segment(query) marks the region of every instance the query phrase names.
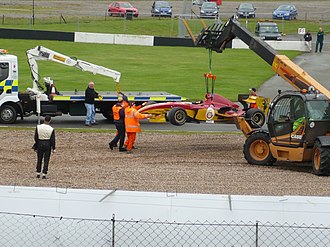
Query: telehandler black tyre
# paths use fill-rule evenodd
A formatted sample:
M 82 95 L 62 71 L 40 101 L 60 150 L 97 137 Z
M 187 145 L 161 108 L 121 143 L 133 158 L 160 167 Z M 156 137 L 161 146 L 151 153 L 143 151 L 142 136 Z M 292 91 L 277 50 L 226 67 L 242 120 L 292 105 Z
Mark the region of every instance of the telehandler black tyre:
M 243 150 L 244 156 L 247 161 L 249 164 L 258 165 L 272 165 L 277 160 L 272 156 L 269 145 L 270 137 L 267 133 L 263 132 L 256 132 L 247 138 L 244 145 Z
M 328 146 L 322 146 L 320 142 L 318 141 L 316 141 L 314 145 L 314 150 L 312 162 L 313 169 L 313 173 L 319 176 L 326 176 L 330 175 L 330 147 Z
M 170 123 L 174 125 L 181 126 L 187 121 L 187 115 L 186 111 L 182 108 L 178 107 L 173 107 L 167 114 L 167 118 Z
M 5 105 L 0 108 L 0 122 L 6 124 L 11 124 L 15 122 L 17 118 L 17 113 L 16 108 L 10 105 Z
M 264 112 L 263 112 L 259 109 L 255 108 L 252 108 L 248 109 L 245 115 L 245 117 L 247 120 L 249 124 L 252 128 L 261 128 L 265 123 L 266 118 Z

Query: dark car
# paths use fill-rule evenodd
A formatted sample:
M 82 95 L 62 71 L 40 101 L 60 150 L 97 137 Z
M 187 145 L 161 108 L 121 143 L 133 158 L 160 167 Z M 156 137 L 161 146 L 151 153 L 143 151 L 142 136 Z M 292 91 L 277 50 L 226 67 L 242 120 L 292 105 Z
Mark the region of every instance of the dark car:
M 296 19 L 298 14 L 296 7 L 293 5 L 281 5 L 276 9 L 274 10 L 273 15 L 273 19 L 282 19 L 289 20 Z
M 279 30 L 277 23 L 270 21 L 261 21 L 257 22 L 255 30 L 256 35 L 260 37 L 261 39 L 266 40 L 282 40 L 282 36 Z
M 201 7 L 200 12 L 200 17 L 203 18 L 217 18 L 218 16 L 218 7 L 216 3 L 217 2 L 204 2 Z
M 108 15 L 111 16 L 125 16 L 128 14 L 130 14 L 134 16 L 134 17 L 138 17 L 138 9 L 134 7 L 128 2 L 113 2 L 109 5 L 108 10 Z
M 252 3 L 241 3 L 237 9 L 236 13 L 238 17 L 242 17 L 253 18 L 255 17 L 255 11 L 256 9 Z
M 151 10 L 151 14 L 153 17 L 156 16 L 172 17 L 172 6 L 166 1 L 155 1 L 152 6 Z

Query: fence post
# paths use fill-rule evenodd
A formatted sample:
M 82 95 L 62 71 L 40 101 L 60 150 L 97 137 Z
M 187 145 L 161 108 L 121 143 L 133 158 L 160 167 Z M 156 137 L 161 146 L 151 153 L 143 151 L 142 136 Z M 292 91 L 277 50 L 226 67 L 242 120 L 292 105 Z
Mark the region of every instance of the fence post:
M 111 220 L 112 222 L 112 247 L 115 247 L 115 214 L 113 214 L 113 216 Z
M 2 24 L 4 25 L 5 20 L 5 16 L 3 14 L 2 19 Z
M 258 221 L 256 221 L 256 247 L 258 247 Z

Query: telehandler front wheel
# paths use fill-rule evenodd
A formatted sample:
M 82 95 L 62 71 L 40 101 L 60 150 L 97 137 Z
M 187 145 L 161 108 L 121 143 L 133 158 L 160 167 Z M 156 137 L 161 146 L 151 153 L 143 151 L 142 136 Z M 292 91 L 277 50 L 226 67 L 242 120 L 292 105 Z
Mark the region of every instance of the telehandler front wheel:
M 270 138 L 268 134 L 264 132 L 257 132 L 248 137 L 245 142 L 243 150 L 244 156 L 248 163 L 255 165 L 271 165 L 277 160 L 272 156 L 269 145 Z
M 313 173 L 319 176 L 324 176 L 330 175 L 330 147 L 328 146 L 323 147 L 319 141 L 316 141 L 314 145 L 314 152 L 312 162 L 313 169 Z

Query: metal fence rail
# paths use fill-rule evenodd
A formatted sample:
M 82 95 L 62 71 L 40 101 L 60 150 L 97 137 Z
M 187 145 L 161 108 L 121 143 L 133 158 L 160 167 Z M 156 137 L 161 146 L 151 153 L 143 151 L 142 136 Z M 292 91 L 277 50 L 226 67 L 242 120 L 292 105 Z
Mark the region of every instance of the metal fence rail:
M 140 246 L 205 246 L 209 247 L 216 246 L 253 246 L 257 247 L 265 246 L 269 247 L 314 246 L 322 247 L 330 246 L 330 226 L 315 226 L 280 224 L 279 223 L 245 222 L 187 222 L 183 223 L 162 221 L 144 220 L 119 220 L 114 218 L 105 220 L 68 218 L 6 213 L 0 213 L 0 246 L 6 247 L 35 246 L 113 246 Z

